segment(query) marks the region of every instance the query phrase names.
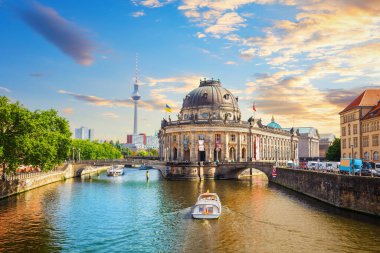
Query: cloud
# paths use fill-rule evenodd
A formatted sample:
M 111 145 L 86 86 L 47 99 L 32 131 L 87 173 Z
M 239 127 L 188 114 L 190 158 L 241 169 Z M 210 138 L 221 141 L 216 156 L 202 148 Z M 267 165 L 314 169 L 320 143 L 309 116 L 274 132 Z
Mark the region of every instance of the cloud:
M 246 27 L 245 23 L 244 25 L 245 19 L 240 16 L 235 12 L 229 12 L 224 14 L 215 21 L 215 23 L 207 27 L 205 30 L 206 33 L 209 33 L 214 36 L 217 37 L 220 35 L 228 34 L 229 33 L 237 30 L 241 27 Z
M 11 91 L 11 90 L 5 87 L 1 87 L 0 85 L 0 93 L 2 91 L 6 93 L 10 93 Z
M 19 8 L 18 12 L 23 21 L 39 34 L 58 48 L 64 53 L 74 59 L 78 63 L 82 65 L 91 65 L 93 61 L 92 51 L 95 49 L 92 43 L 87 37 L 85 31 L 66 19 L 59 15 L 57 11 L 52 8 L 44 6 L 35 1 L 34 1 L 23 8 Z
M 145 12 L 142 10 L 143 11 L 138 11 L 131 14 L 132 16 L 136 18 L 140 17 L 145 16 Z
M 119 118 L 121 117 L 117 114 L 112 112 L 107 112 L 102 114 L 103 116 L 108 118 L 112 118 L 117 119 L 115 118 Z
M 200 32 L 197 32 L 196 34 L 197 38 L 202 39 L 200 38 L 205 38 L 206 36 L 206 35 Z
M 67 115 L 71 115 L 73 113 L 74 109 L 72 108 L 65 108 L 61 111 L 63 111 L 63 113 Z
M 164 1 L 156 0 L 144 0 L 140 1 L 134 1 L 136 5 L 140 5 L 151 8 L 156 8 L 164 6 L 174 1 L 175 0 L 168 0 Z
M 225 64 L 228 65 L 236 65 L 238 64 L 234 61 L 226 61 Z

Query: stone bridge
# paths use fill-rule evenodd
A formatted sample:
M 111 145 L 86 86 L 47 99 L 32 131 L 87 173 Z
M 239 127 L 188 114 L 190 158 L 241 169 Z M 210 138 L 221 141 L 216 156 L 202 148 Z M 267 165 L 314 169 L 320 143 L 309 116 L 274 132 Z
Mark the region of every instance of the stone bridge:
M 252 168 L 262 171 L 270 179 L 274 162 L 268 162 L 254 161 L 252 162 L 233 162 L 211 163 L 201 163 L 197 164 L 189 163 L 168 163 L 164 166 L 162 165 L 156 167 L 161 171 L 163 176 L 167 179 L 172 180 L 192 180 L 215 179 L 238 179 L 240 175 L 244 170 Z

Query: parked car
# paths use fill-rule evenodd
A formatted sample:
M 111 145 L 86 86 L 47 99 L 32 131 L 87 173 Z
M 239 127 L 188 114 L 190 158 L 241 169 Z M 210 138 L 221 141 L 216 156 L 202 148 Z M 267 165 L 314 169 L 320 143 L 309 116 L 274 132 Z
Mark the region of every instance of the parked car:
M 373 174 L 372 169 L 371 169 L 367 167 L 363 168 L 365 167 L 363 167 L 360 172 L 361 176 L 371 176 Z

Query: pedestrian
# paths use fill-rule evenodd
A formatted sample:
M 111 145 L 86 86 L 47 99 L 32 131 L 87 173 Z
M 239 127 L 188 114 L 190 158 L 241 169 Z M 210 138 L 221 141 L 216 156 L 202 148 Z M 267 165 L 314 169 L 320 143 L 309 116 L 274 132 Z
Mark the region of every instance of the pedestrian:
M 149 178 L 149 170 L 147 170 L 146 173 L 146 179 L 148 182 Z

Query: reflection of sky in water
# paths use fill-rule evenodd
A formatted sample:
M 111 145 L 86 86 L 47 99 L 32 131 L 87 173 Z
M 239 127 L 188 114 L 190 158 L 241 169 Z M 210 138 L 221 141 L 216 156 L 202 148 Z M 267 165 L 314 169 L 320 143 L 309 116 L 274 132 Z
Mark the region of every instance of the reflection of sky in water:
M 136 169 L 126 169 L 123 177 L 108 177 L 103 173 L 98 177 L 77 179 L 49 185 L 0 202 L 0 250 L 19 251 L 34 249 L 41 251 L 84 251 L 111 252 L 115 251 L 134 252 L 197 252 L 204 251 L 257 252 L 292 251 L 296 252 L 315 251 L 347 251 L 359 249 L 366 250 L 378 249 L 380 228 L 373 220 L 366 221 L 357 215 L 347 218 L 349 213 L 335 209 L 275 186 L 268 187 L 264 181 L 165 181 L 160 179 L 157 171 L 150 171 L 150 179 L 147 183 L 145 176 L 146 171 L 140 171 Z M 221 199 L 223 207 L 222 217 L 218 220 L 193 220 L 190 215 L 192 206 L 200 193 L 208 190 L 217 192 Z

